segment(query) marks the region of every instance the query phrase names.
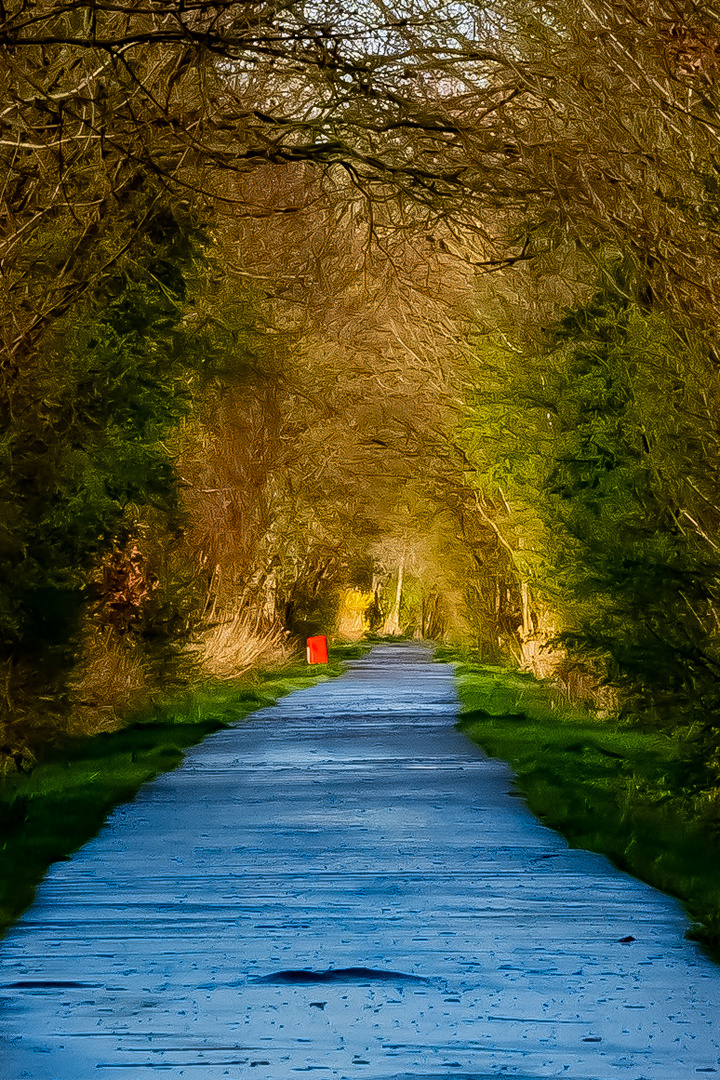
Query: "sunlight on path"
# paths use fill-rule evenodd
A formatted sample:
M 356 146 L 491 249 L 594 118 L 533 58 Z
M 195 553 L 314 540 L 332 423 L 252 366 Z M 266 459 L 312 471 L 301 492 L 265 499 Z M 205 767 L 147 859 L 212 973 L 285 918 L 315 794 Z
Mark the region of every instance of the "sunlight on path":
M 683 938 L 686 920 L 675 902 L 612 868 L 602 857 L 570 849 L 511 796 L 510 772 L 454 731 L 457 706 L 450 667 L 433 663 L 421 645 L 380 646 L 341 678 L 296 693 L 235 728 L 219 732 L 191 751 L 183 767 L 145 787 L 134 802 L 116 810 L 101 834 L 68 862 L 53 867 L 34 905 L 1 946 L 0 1076 L 5 1080 L 147 1080 L 156 1076 L 282 1080 L 306 1071 L 329 1077 L 379 1080 L 571 1077 L 575 1080 L 677 1080 L 720 1071 L 720 970 Z

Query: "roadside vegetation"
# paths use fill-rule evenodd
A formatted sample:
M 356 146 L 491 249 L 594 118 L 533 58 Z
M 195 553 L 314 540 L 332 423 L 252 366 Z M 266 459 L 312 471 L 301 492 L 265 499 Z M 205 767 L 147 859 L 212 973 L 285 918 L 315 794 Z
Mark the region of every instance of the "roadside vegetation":
M 120 803 L 131 801 L 142 785 L 181 764 L 185 750 L 203 740 L 207 735 L 277 701 L 282 696 L 343 672 L 343 661 L 363 655 L 366 645 L 331 645 L 329 665 L 308 667 L 304 662 L 294 662 L 275 669 L 258 670 L 233 681 L 210 684 L 136 720 L 120 730 L 87 737 L 70 737 L 47 748 L 32 771 L 12 773 L 0 779 L 0 936 L 33 900 L 36 888 L 51 863 L 65 858 L 97 834 L 110 811 Z
M 456 665 L 462 708 L 460 729 L 490 755 L 506 760 L 516 773 L 518 787 L 542 822 L 562 833 L 572 845 L 607 855 L 616 866 L 681 900 L 693 922 L 689 935 L 701 942 L 716 959 L 720 959 L 720 834 L 716 803 L 709 796 L 698 773 L 693 735 L 663 732 L 605 717 L 559 702 L 557 690 L 526 673 L 480 664 L 467 658 Z M 448 649 L 443 658 L 454 658 Z

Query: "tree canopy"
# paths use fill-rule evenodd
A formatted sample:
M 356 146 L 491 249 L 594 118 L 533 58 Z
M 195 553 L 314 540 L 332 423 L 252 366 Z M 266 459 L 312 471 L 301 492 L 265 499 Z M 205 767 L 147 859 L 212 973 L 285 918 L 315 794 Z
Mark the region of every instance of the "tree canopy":
M 0 640 L 6 756 L 57 731 L 110 726 L 169 685 L 206 675 L 228 677 L 255 658 L 280 654 L 307 633 L 344 625 L 466 640 L 490 660 L 519 663 L 641 721 L 686 728 L 700 736 L 706 761 L 716 757 L 719 672 L 718 270 L 720 16 L 687 0 L 553 0 L 530 8 L 523 1 L 335 4 L 11 0 L 0 5 L 0 397 L 3 519 L 0 552 Z

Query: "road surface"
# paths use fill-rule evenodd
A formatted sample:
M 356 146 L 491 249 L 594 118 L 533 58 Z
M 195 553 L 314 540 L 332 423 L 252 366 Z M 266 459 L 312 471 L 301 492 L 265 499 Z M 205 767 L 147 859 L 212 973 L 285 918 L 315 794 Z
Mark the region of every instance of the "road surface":
M 145 1080 L 157 1078 L 287 1080 L 304 1073 L 347 1080 L 474 1080 L 570 1077 L 576 1080 L 683 1080 L 720 1071 L 720 970 L 683 936 L 687 922 L 676 902 L 615 869 L 601 856 L 568 849 L 563 839 L 540 824 L 514 794 L 508 767 L 487 757 L 454 729 L 458 709 L 450 666 L 434 664 L 422 645 L 380 646 L 341 678 L 301 691 L 191 750 L 183 766 L 145 787 L 133 803 L 117 808 L 97 838 L 50 872 L 33 906 L 0 946 L 0 1077 L 4 1080 Z

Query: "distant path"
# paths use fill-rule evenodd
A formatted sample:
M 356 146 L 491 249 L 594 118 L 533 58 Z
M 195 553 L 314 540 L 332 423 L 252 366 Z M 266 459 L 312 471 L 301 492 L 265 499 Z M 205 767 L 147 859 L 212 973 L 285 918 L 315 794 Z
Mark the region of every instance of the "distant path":
M 600 856 L 568 850 L 563 840 L 537 822 L 510 791 L 510 773 L 453 730 L 457 708 L 450 667 L 433 663 L 421 645 L 380 647 L 341 678 L 296 693 L 252 720 L 219 732 L 191 751 L 184 766 L 144 788 L 133 804 L 118 808 L 99 837 L 49 874 L 36 903 L 0 947 L 0 1076 L 5 1080 L 147 1080 L 158 1078 L 289 1080 L 299 1074 L 375 1080 L 486 1080 L 490 1077 L 655 1080 L 685 1080 L 720 1070 L 720 971 L 683 937 L 686 922 L 675 902 L 615 870 Z

